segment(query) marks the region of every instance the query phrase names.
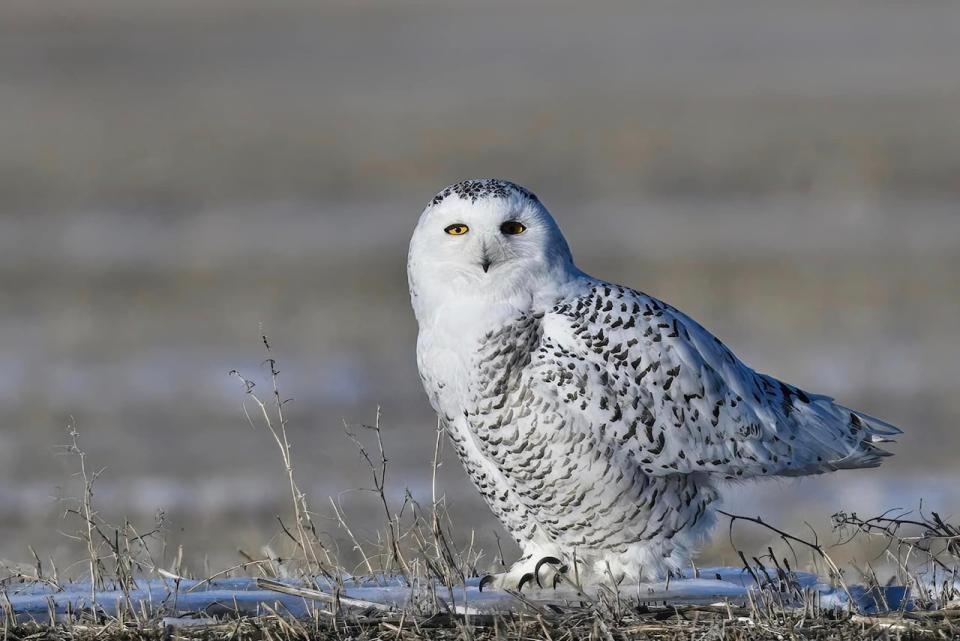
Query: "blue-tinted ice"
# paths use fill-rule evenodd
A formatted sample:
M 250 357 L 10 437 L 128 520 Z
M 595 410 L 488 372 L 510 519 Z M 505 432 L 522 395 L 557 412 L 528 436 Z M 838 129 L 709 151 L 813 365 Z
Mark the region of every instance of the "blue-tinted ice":
M 273 612 L 294 617 L 308 617 L 313 608 L 321 606 L 316 600 L 266 589 L 250 576 L 206 581 L 164 578 L 140 580 L 126 593 L 115 583 L 96 593 L 97 610 L 111 617 L 130 605 L 135 612 L 171 617 L 198 616 L 254 615 Z M 520 611 L 528 606 L 507 592 L 478 588 L 479 578 L 468 579 L 465 585 L 450 587 L 422 582 L 412 584 L 402 577 L 359 577 L 345 579 L 340 595 L 397 610 L 433 599 L 435 604 L 457 613 L 484 613 Z M 749 592 L 759 590 L 753 576 L 743 568 L 708 568 L 700 568 L 697 578 L 690 574 L 670 581 L 619 587 L 622 599 L 653 605 L 680 604 L 746 603 Z M 847 592 L 809 573 L 797 572 L 790 575 L 790 585 L 767 585 L 766 590 L 780 590 L 782 604 L 801 606 L 800 594 L 815 598 L 820 608 L 850 608 L 863 614 L 911 607 L 908 589 L 903 587 L 873 588 L 854 586 Z M 62 591 L 43 583 L 8 584 L 4 588 L 5 598 L 19 620 L 49 621 L 51 614 L 58 617 L 91 608 L 90 583 L 68 583 Z M 581 600 L 571 588 L 554 590 L 523 591 L 531 601 L 561 604 Z M 337 588 L 330 580 L 319 578 L 311 585 L 292 579 L 281 580 L 286 585 L 316 589 L 333 595 Z

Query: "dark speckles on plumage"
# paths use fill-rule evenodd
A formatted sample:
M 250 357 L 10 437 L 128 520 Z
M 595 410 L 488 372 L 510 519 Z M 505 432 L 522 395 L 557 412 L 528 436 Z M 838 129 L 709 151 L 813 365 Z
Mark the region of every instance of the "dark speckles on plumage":
M 655 417 L 651 411 L 648 408 L 644 407 L 640 419 L 645 425 L 652 428 L 655 423 Z
M 610 420 L 612 422 L 616 422 L 620 420 L 623 416 L 623 414 L 619 403 L 615 405 L 613 413 Z
M 459 455 L 478 458 L 466 466 L 475 484 L 482 484 L 491 506 L 518 540 L 530 540 L 537 529 L 567 548 L 582 544 L 605 550 L 624 549 L 633 541 L 662 541 L 701 521 L 715 496 L 709 481 L 689 472 L 698 468 L 718 477 L 743 478 L 758 475 L 801 470 L 789 447 L 792 439 L 798 452 L 808 446 L 796 421 L 821 407 L 804 408 L 810 397 L 793 387 L 776 385 L 773 378 L 743 376 L 742 400 L 727 385 L 731 369 L 728 350 L 710 341 L 673 309 L 639 293 L 600 282 L 588 293 L 551 303 L 544 326 L 530 314 L 518 316 L 489 335 L 477 357 L 479 378 L 466 420 L 470 432 L 452 436 Z M 753 404 L 764 404 L 780 416 L 784 398 L 792 404 L 791 420 L 774 434 L 752 414 Z M 842 414 L 843 437 L 863 440 L 848 433 L 870 428 L 858 415 Z M 477 480 L 487 462 L 507 478 Z M 506 406 L 500 411 L 492 409 L 506 396 Z M 466 452 L 472 441 L 481 453 Z
M 435 195 L 431 201 L 431 205 L 437 205 L 449 197 L 454 195 L 461 199 L 475 203 L 479 200 L 489 198 L 505 199 L 510 197 L 511 193 L 518 193 L 538 203 L 537 196 L 525 188 L 509 181 L 498 179 L 482 179 L 480 180 L 466 180 L 447 187 Z
M 656 446 L 650 449 L 649 452 L 654 455 L 660 454 L 663 450 L 665 446 L 665 435 L 661 432 L 657 437 L 657 442 Z

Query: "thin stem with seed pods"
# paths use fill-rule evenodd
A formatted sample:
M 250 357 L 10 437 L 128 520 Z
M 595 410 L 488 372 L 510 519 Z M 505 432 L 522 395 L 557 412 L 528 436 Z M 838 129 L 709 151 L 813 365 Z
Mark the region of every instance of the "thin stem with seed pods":
M 254 392 L 256 383 L 244 377 L 235 369 L 229 373 L 240 379 L 244 386 L 246 395 L 251 398 L 258 408 L 263 422 L 272 436 L 280 451 L 287 477 L 289 488 L 293 502 L 297 533 L 296 544 L 302 551 L 309 572 L 317 571 L 328 574 L 316 551 L 313 540 L 320 546 L 328 562 L 331 562 L 326 549 L 315 535 L 312 540 L 307 531 L 315 533 L 312 523 L 305 495 L 300 489 L 296 481 L 292 459 L 292 450 L 287 433 L 283 407 L 289 400 L 281 397 L 278 379 L 279 371 L 276 366 L 276 360 L 272 357 L 270 344 L 265 334 L 261 334 L 262 341 L 267 351 L 268 358 L 264 362 L 269 365 L 276 416 L 272 416 L 267 404 Z M 243 409 L 248 422 L 255 428 L 256 426 L 244 403 Z
M 80 469 L 79 473 L 83 483 L 83 497 L 81 501 L 82 517 L 85 523 L 86 531 L 84 538 L 87 546 L 89 571 L 91 583 L 91 607 L 96 613 L 96 595 L 98 588 L 102 588 L 103 580 L 100 570 L 99 553 L 93 536 L 96 530 L 95 513 L 93 509 L 93 484 L 100 472 L 89 475 L 86 466 L 86 452 L 79 447 L 79 434 L 72 420 L 68 425 L 68 434 L 71 438 L 71 443 L 67 447 L 68 451 L 78 457 Z
M 389 553 L 388 563 L 385 569 L 391 571 L 394 563 L 404 572 L 409 574 L 410 569 L 400 549 L 400 540 L 401 536 L 399 518 L 392 513 L 386 495 L 386 485 L 388 460 L 383 442 L 381 423 L 381 408 L 377 406 L 374 425 L 361 425 L 364 429 L 375 431 L 379 458 L 379 464 L 375 463 L 373 458 L 358 436 L 353 432 L 348 424 L 344 422 L 345 432 L 358 450 L 370 471 L 374 483 L 374 488 L 362 488 L 378 495 L 387 523 L 387 534 Z

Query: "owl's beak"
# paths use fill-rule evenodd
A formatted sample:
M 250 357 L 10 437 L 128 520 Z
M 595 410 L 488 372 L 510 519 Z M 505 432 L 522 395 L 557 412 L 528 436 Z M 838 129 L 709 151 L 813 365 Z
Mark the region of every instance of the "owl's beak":
M 486 244 L 482 244 L 481 259 L 480 264 L 484 272 L 487 273 L 493 261 L 492 260 L 489 255 Z

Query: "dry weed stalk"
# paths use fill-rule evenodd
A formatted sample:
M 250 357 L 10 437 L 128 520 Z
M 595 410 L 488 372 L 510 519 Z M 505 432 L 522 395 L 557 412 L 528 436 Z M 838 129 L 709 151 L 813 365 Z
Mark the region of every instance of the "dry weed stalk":
M 103 588 L 103 576 L 98 547 L 94 535 L 97 529 L 96 513 L 93 507 L 93 485 L 105 468 L 92 473 L 88 473 L 86 463 L 86 453 L 79 445 L 79 434 L 72 419 L 67 428 L 72 442 L 64 447 L 67 453 L 78 457 L 80 469 L 78 473 L 83 483 L 83 491 L 79 509 L 67 509 L 67 513 L 72 513 L 80 516 L 84 523 L 85 531 L 81 536 L 86 544 L 88 557 L 87 561 L 89 569 L 91 588 L 91 608 L 96 609 L 96 591 Z
M 376 412 L 374 425 L 368 425 L 364 424 L 360 427 L 375 433 L 379 460 L 375 462 L 362 442 L 345 422 L 344 426 L 345 432 L 358 450 L 370 471 L 374 487 L 360 489 L 376 494 L 380 501 L 387 524 L 387 544 L 389 553 L 387 563 L 382 565 L 385 572 L 390 573 L 397 567 L 406 575 L 410 574 L 410 568 L 400 549 L 401 530 L 399 514 L 392 513 L 386 494 L 386 484 L 388 465 L 388 460 L 383 441 L 381 425 L 381 409 L 378 405 Z M 341 525 L 345 525 L 336 504 L 334 507 Z M 365 557 L 368 567 L 370 562 Z
M 79 470 L 74 474 L 82 483 L 82 492 L 79 498 L 62 500 L 69 502 L 63 516 L 74 516 L 82 521 L 82 530 L 75 535 L 65 534 L 68 538 L 83 542 L 86 552 L 86 558 L 82 563 L 86 565 L 89 574 L 90 608 L 95 619 L 100 616 L 97 595 L 104 590 L 108 578 L 117 584 L 129 605 L 131 590 L 136 589 L 136 576 L 144 570 L 157 570 L 157 565 L 151 553 L 147 539 L 159 535 L 163 524 L 160 520 L 154 529 L 141 534 L 126 518 L 122 527 L 115 527 L 102 518 L 94 504 L 94 485 L 106 468 L 90 471 L 87 454 L 80 444 L 80 435 L 72 420 L 67 429 L 70 442 L 61 448 L 64 454 L 77 458 Z M 36 564 L 35 574 L 29 577 L 21 572 L 19 576 L 49 585 L 59 591 L 63 590 L 56 567 L 51 558 L 52 578 L 45 577 L 39 557 L 31 548 Z M 106 564 L 112 561 L 110 569 Z
M 777 585 L 779 592 L 785 587 L 796 593 L 800 592 L 792 579 L 788 560 L 784 558 L 782 568 L 772 549 L 769 549 L 769 558 L 775 566 L 777 578 L 775 581 L 759 558 L 754 555 L 753 560 L 755 565 L 751 566 L 743 552 L 737 548 L 733 536 L 734 525 L 738 520 L 755 524 L 775 533 L 790 549 L 797 563 L 797 556 L 792 544 L 796 543 L 809 549 L 827 565 L 831 579 L 837 582 L 847 596 L 848 608 L 852 608 L 855 600 L 843 577 L 843 572 L 822 546 L 816 533 L 811 526 L 810 530 L 814 538 L 810 541 L 789 533 L 766 522 L 760 517 L 752 517 L 737 515 L 721 510 L 716 510 L 729 519 L 729 534 L 731 545 L 736 549 L 745 567 L 759 587 Z M 766 581 L 761 580 L 758 572 L 764 575 Z M 780 603 L 781 609 L 784 603 Z
M 360 426 L 375 435 L 376 450 L 366 446 L 356 431 L 345 425 L 346 433 L 355 445 L 370 471 L 374 487 L 359 489 L 376 495 L 386 520 L 383 537 L 377 534 L 377 554 L 368 553 L 346 521 L 342 506 L 331 497 L 331 502 L 337 522 L 350 540 L 354 549 L 360 554 L 366 571 L 377 577 L 400 574 L 412 590 L 419 585 L 425 571 L 427 577 L 435 577 L 453 598 L 452 587 L 463 582 L 466 576 L 477 576 L 475 563 L 482 555 L 482 551 L 474 552 L 472 535 L 465 553 L 459 552 L 451 542 L 450 532 L 453 528 L 442 497 L 437 492 L 437 470 L 441 464 L 442 429 L 438 426 L 432 469 L 431 508 L 428 515 L 407 488 L 400 510 L 393 511 L 386 495 L 389 458 L 384 443 L 380 407 L 374 424 Z M 432 599 L 441 612 L 447 607 L 442 599 Z M 428 592 L 436 588 L 431 583 L 427 583 Z M 374 566 L 373 558 L 380 558 L 380 563 Z M 409 506 L 409 521 L 405 518 Z
M 877 516 L 864 519 L 855 513 L 839 512 L 832 516 L 834 527 L 839 537 L 838 545 L 845 545 L 860 537 L 879 538 L 885 542 L 883 554 L 895 564 L 902 584 L 911 586 L 924 605 L 935 608 L 942 608 L 960 599 L 960 527 L 947 522 L 939 513 L 932 511 L 926 514 L 922 505 L 916 510 L 891 509 Z M 864 573 L 879 585 L 874 572 Z
M 266 335 L 261 333 L 261 338 L 267 352 L 267 358 L 264 362 L 269 365 L 273 400 L 273 415 L 270 408 L 255 392 L 256 383 L 241 375 L 238 370 L 232 370 L 230 374 L 237 377 L 243 384 L 246 395 L 257 405 L 263 423 L 269 431 L 280 451 L 286 473 L 293 504 L 296 523 L 296 537 L 291 537 L 303 553 L 307 571 L 311 573 L 318 572 L 332 576 L 329 571 L 337 565 L 332 560 L 326 547 L 320 539 L 312 520 L 305 493 L 302 492 L 296 480 L 292 458 L 292 450 L 286 429 L 287 423 L 283 409 L 290 400 L 282 398 L 279 387 L 277 363 L 272 356 L 271 347 Z M 256 423 L 247 410 L 246 402 L 242 404 L 244 413 L 250 425 L 256 429 Z M 327 564 L 322 563 L 315 547 L 320 547 Z

